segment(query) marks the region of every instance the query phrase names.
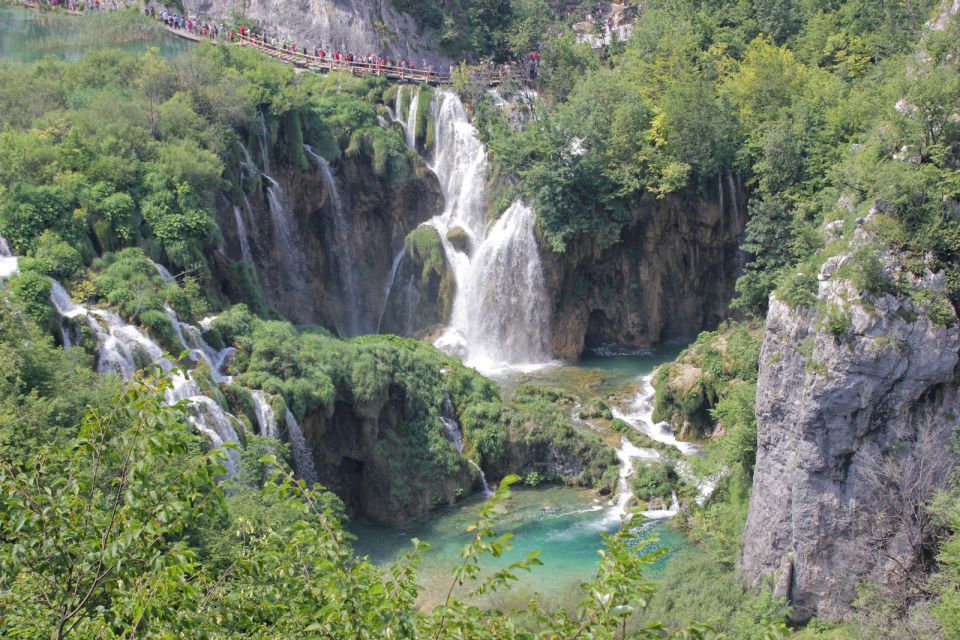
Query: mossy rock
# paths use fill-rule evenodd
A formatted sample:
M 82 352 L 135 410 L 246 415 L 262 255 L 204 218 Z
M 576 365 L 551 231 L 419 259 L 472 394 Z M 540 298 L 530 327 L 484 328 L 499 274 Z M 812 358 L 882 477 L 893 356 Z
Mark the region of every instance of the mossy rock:
M 457 250 L 466 254 L 469 256 L 472 252 L 470 238 L 466 231 L 461 227 L 457 226 L 452 228 L 447 232 L 446 237 L 447 241 Z
M 580 409 L 579 416 L 582 419 L 601 419 L 612 420 L 614 416 L 609 406 L 599 398 L 592 398 Z

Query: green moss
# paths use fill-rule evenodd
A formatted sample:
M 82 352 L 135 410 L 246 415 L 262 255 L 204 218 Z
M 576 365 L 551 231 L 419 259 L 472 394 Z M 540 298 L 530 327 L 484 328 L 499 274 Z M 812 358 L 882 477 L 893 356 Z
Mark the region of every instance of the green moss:
M 417 94 L 418 101 L 415 134 L 417 148 L 421 153 L 428 154 L 432 151 L 435 140 L 435 134 L 431 109 L 431 104 L 434 93 L 434 89 L 428 85 L 421 85 Z
M 762 331 L 760 324 L 728 322 L 723 324 L 714 332 L 702 332 L 696 341 L 680 354 L 675 362 L 662 366 L 654 379 L 656 393 L 653 417 L 654 421 L 668 421 L 675 431 L 692 428 L 691 437 L 700 438 L 712 432 L 715 422 L 713 413 L 718 404 L 738 385 L 757 382 Z

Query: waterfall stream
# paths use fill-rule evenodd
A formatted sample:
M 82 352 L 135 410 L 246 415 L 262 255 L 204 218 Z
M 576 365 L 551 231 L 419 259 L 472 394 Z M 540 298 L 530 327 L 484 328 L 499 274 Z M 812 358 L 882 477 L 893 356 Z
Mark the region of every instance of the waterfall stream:
M 627 423 L 635 429 L 654 440 L 675 447 L 681 455 L 687 457 L 699 454 L 702 450 L 701 446 L 676 440 L 667 423 L 655 423 L 652 419 L 655 390 L 652 383 L 656 370 L 639 379 L 640 387 L 637 395 L 630 405 L 628 411 L 615 407 L 611 408 L 614 417 Z M 657 449 L 639 448 L 623 437 L 617 455 L 621 463 L 618 484 L 617 500 L 608 516 L 609 519 L 622 519 L 626 513 L 628 505 L 633 495 L 629 480 L 634 475 L 636 463 L 660 461 L 663 457 Z M 699 479 L 694 477 L 689 463 L 681 459 L 673 464 L 679 475 L 698 488 L 697 504 L 703 506 L 723 475 Z M 669 508 L 643 511 L 643 515 L 649 519 L 660 519 L 673 517 L 679 510 L 678 500 L 674 492 Z
M 383 302 L 379 313 L 376 331 L 379 335 L 381 331 L 383 320 L 394 285 L 399 268 L 403 260 L 406 256 L 406 247 L 404 246 L 393 259 L 390 272 L 384 290 Z
M 420 91 L 418 87 L 411 100 L 404 129 L 405 131 L 405 142 L 409 148 L 416 150 L 416 124 L 418 113 Z M 399 118 L 399 102 L 398 100 L 398 116 Z M 398 90 L 398 99 L 401 94 Z
M 508 367 L 536 366 L 549 361 L 547 304 L 541 260 L 534 230 L 536 213 L 521 201 L 514 202 L 491 228 L 488 224 L 487 213 L 488 195 L 486 190 L 489 168 L 486 151 L 479 140 L 460 99 L 452 91 L 437 91 L 431 106 L 435 135 L 435 144 L 432 168 L 439 180 L 445 200 L 444 211 L 426 223 L 437 229 L 457 284 L 450 324 L 436 345 L 445 351 L 458 355 L 469 365 L 489 373 Z M 446 235 L 457 228 L 468 238 L 466 251 L 453 247 Z M 410 134 L 416 119 L 408 117 L 406 127 L 407 144 L 412 147 Z
M 317 475 L 312 454 L 307 445 L 305 437 L 299 424 L 291 412 L 288 409 L 285 416 L 285 422 L 294 460 L 294 465 L 300 477 L 310 485 L 317 483 Z
M 238 238 L 240 245 L 242 259 L 253 267 L 255 265 L 250 247 L 247 229 L 241 209 L 238 205 L 233 206 L 235 224 Z
M 344 303 L 346 316 L 337 329 L 340 337 L 352 337 L 368 331 L 361 319 L 361 295 L 355 262 L 350 250 L 353 235 L 349 221 L 345 215 L 344 208 L 335 177 L 328 161 L 317 153 L 308 145 L 304 144 L 304 149 L 317 163 L 321 172 L 324 189 L 328 196 L 334 224 L 334 240 L 333 247 L 340 283 L 341 293 Z
M 6 239 L 0 235 L 0 279 L 5 279 L 10 277 L 18 272 L 18 258 L 14 256 L 10 247 Z

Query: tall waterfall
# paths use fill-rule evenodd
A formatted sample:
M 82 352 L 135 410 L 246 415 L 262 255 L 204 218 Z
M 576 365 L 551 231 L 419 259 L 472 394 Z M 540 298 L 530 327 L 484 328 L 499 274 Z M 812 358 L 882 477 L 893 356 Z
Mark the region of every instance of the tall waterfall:
M 241 251 L 241 255 L 243 260 L 252 266 L 255 265 L 250 247 L 248 233 L 241 208 L 234 204 L 234 220 Z
M 459 283 L 450 325 L 437 345 L 453 351 L 465 352 L 470 363 L 482 369 L 493 369 L 505 362 L 533 364 L 548 360 L 548 304 L 538 246 L 534 232 L 535 214 L 531 208 L 517 200 L 503 215 L 489 232 L 470 263 L 467 277 Z
M 420 90 L 418 89 L 413 95 L 408 111 L 405 127 L 405 140 L 408 147 L 416 150 L 416 123 L 418 115 Z M 401 92 L 398 89 L 398 98 Z M 399 105 L 398 107 L 398 115 L 399 113 Z
M 334 252 L 336 259 L 342 297 L 344 301 L 345 317 L 338 328 L 338 334 L 342 337 L 353 337 L 369 331 L 362 320 L 361 295 L 355 262 L 350 250 L 353 235 L 349 221 L 345 215 L 344 208 L 334 174 L 328 161 L 313 150 L 310 146 L 305 144 L 304 149 L 317 163 L 321 172 L 324 189 L 328 196 L 334 224 Z
M 442 349 L 461 356 L 467 364 L 489 372 L 508 366 L 535 365 L 549 361 L 548 338 L 549 317 L 541 261 L 534 231 L 535 212 L 522 201 L 514 202 L 493 226 L 489 228 L 487 216 L 488 195 L 486 190 L 489 168 L 486 152 L 475 131 L 459 98 L 451 91 L 436 92 L 431 108 L 434 120 L 435 146 L 432 167 L 438 178 L 445 198 L 444 212 L 427 222 L 438 230 L 457 285 L 450 324 L 436 344 Z M 446 236 L 453 229 L 461 229 L 468 236 L 468 251 L 463 251 L 451 245 Z M 406 133 L 409 145 L 411 125 L 408 121 Z

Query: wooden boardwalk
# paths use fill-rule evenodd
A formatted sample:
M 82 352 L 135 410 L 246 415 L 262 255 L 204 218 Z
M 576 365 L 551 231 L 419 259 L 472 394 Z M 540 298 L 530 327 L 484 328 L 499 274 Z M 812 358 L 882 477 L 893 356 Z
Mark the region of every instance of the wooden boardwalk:
M 173 27 L 161 21 L 163 29 L 176 36 L 194 42 L 206 42 L 213 44 L 251 47 L 272 58 L 295 67 L 299 71 L 326 73 L 333 71 L 342 71 L 358 75 L 382 77 L 401 83 L 425 83 L 433 85 L 451 85 L 454 79 L 450 73 L 360 61 L 333 60 L 331 55 L 320 57 L 301 51 L 292 51 L 273 44 L 259 37 L 235 34 L 233 41 L 220 37 L 212 37 Z M 520 70 L 514 67 L 501 67 L 494 70 L 472 67 L 469 72 L 471 80 L 490 86 L 496 86 L 513 81 L 524 84 L 529 81 Z M 54 5 L 54 7 L 74 16 L 96 12 L 76 10 Z M 22 0 L 23 6 L 37 10 L 41 9 L 39 1 Z

